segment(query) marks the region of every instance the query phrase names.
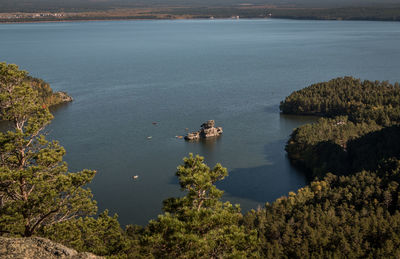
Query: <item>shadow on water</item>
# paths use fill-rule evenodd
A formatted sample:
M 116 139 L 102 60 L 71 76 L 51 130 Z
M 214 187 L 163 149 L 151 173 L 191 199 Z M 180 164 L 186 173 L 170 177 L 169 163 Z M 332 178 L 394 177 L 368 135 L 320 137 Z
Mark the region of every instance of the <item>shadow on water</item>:
M 276 113 L 280 111 L 279 106 L 279 104 L 275 104 L 273 105 L 269 105 L 264 107 L 264 111 L 268 113 Z
M 229 170 L 229 176 L 222 181 L 217 182 L 217 187 L 233 198 L 245 199 L 251 201 L 248 206 L 241 202 L 243 209 L 249 208 L 250 204 L 254 205 L 254 203 L 264 204 L 266 202 L 272 202 L 276 199 L 288 193 L 290 191 L 296 191 L 306 185 L 310 182 L 305 173 L 300 168 L 293 166 L 286 154 L 285 147 L 288 137 L 294 128 L 307 123 L 315 122 L 318 117 L 307 116 L 281 115 L 279 121 L 279 127 L 280 131 L 279 136 L 274 136 L 279 139 L 263 146 L 263 153 L 267 162 L 263 165 L 254 167 L 242 168 L 237 168 Z M 193 141 L 187 142 L 187 145 L 196 145 L 202 154 L 207 154 L 206 162 L 210 156 L 212 157 L 219 145 L 222 145 L 222 136 L 217 138 L 198 141 Z M 275 112 L 279 110 L 279 105 L 274 105 L 265 109 Z M 169 182 L 171 184 L 179 184 L 177 177 L 173 176 Z
M 56 113 L 66 111 L 71 103 L 72 102 L 66 102 L 68 103 L 63 103 L 51 106 L 52 107 L 49 107 L 50 112 L 51 112 L 55 117 Z
M 195 146 L 195 150 L 189 151 L 195 154 L 194 155 L 198 154 L 202 154 L 205 158 L 206 161 L 215 161 L 217 153 L 217 149 L 223 144 L 223 135 L 219 135 L 221 136 L 206 138 L 208 139 L 204 139 L 189 141 L 185 141 L 189 148 L 192 144 L 193 145 Z
M 245 168 L 237 168 L 229 171 L 229 175 L 225 180 L 217 184 L 218 188 L 222 189 L 228 194 L 234 197 L 238 197 L 262 203 L 271 202 L 280 197 L 287 194 L 290 191 L 296 191 L 310 182 L 305 172 L 291 163 L 286 154 L 285 147 L 287 140 L 293 129 L 305 124 L 314 122 L 319 118 L 314 116 L 301 116 L 280 114 L 279 123 L 279 140 L 269 143 L 264 146 L 264 153 L 266 161 L 271 161 L 261 166 Z M 265 108 L 265 112 L 279 112 L 279 105 L 273 105 Z
M 206 139 L 201 139 L 195 142 L 196 143 L 200 144 L 200 148 L 202 152 L 203 151 L 202 153 L 206 153 L 211 152 L 218 146 L 223 136 L 221 135 L 222 136 L 208 138 Z
M 310 115 L 302 115 L 284 114 L 280 113 L 280 122 L 283 123 L 287 123 L 296 125 L 296 127 L 309 123 L 313 123 L 317 121 L 321 118 L 320 116 Z
M 264 149 L 266 156 L 269 161 L 274 161 L 273 163 L 261 166 L 248 168 L 241 168 L 235 169 L 229 172 L 229 176 L 223 181 L 217 184 L 217 187 L 223 190 L 233 196 L 244 198 L 258 202 L 271 202 L 280 197 L 286 194 L 290 191 L 295 191 L 308 183 L 306 176 L 294 168 L 291 164 L 285 153 L 284 148 L 287 140 L 283 139 L 266 145 Z
M 201 154 L 207 154 L 206 160 L 213 158 L 214 154 L 214 152 L 222 142 L 223 135 L 221 135 L 221 136 L 208 138 L 206 139 L 195 140 L 187 141 L 185 139 L 185 144 L 190 146 L 191 145 L 196 145 L 198 148 L 198 152 L 194 152 L 194 155 Z M 179 183 L 178 178 L 174 175 L 175 176 L 171 177 L 168 183 L 170 184 L 179 185 Z M 187 155 L 186 153 L 185 158 Z

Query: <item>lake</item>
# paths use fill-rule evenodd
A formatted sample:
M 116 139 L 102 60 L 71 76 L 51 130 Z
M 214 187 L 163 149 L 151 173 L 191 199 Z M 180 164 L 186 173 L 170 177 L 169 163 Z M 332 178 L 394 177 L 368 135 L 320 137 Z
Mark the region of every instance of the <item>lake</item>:
M 75 100 L 54 110 L 55 118 L 47 130 L 50 139 L 58 139 L 67 151 L 66 159 L 72 172 L 87 168 L 99 171 L 90 187 L 101 210 L 109 209 L 111 213 L 117 213 L 122 224 L 144 224 L 161 213 L 162 199 L 182 195 L 175 174 L 176 168 L 190 152 L 204 156 L 207 164 L 212 167 L 218 162 L 229 169 L 229 176 L 217 186 L 225 191 L 224 200 L 239 203 L 244 211 L 261 206 L 307 184 L 305 176 L 291 166 L 284 151 L 284 145 L 293 129 L 305 123 L 312 122 L 316 118 L 279 115 L 279 103 L 287 95 L 312 83 L 348 75 L 363 79 L 400 81 L 399 65 L 400 55 L 400 24 L 395 22 L 341 21 L 306 21 L 262 19 L 256 20 L 188 20 L 110 21 L 10 24 L 0 24 L 0 61 L 15 63 L 35 76 L 49 82 L 54 90 L 68 92 Z M 223 136 L 215 140 L 199 142 L 186 142 L 175 137 L 186 134 L 186 127 L 191 131 L 199 130 L 201 123 L 212 118 L 224 129 Z M 138 174 L 137 180 L 131 178 Z

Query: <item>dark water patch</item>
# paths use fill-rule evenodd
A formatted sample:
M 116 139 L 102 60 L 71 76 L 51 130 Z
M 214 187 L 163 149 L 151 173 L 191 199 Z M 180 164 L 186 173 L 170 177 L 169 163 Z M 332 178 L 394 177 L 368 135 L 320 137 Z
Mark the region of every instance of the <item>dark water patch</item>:
M 277 104 L 273 104 L 275 105 L 271 105 L 265 106 L 264 111 L 268 113 L 276 113 L 280 111 L 279 109 L 279 105 Z
M 303 187 L 307 182 L 306 176 L 294 168 L 285 154 L 284 147 L 286 143 L 286 138 L 266 145 L 264 149 L 267 160 L 271 162 L 265 165 L 255 167 L 234 169 L 229 172 L 229 176 L 223 181 L 217 184 L 217 186 L 225 191 L 229 196 L 240 197 L 251 200 L 261 205 L 267 202 L 272 202 L 277 198 L 287 194 L 290 191 L 295 191 L 299 188 Z M 255 207 L 250 207 L 241 205 L 244 210 L 248 210 Z

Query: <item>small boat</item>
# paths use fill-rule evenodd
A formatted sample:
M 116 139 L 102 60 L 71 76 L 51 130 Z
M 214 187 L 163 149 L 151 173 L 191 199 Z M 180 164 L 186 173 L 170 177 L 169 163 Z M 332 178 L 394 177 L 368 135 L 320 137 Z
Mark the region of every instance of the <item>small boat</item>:
M 152 139 L 152 136 L 148 136 L 147 139 Z
M 157 125 L 157 122 L 152 122 L 153 125 Z
M 136 179 L 140 178 L 139 177 L 138 175 L 135 175 L 131 178 Z

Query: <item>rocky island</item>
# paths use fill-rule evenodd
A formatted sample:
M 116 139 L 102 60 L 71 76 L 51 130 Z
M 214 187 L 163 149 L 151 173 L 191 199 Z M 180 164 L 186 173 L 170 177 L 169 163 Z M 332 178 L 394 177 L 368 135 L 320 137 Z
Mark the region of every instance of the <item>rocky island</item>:
M 186 137 L 185 135 L 185 140 L 197 140 L 203 138 L 216 137 L 222 134 L 223 130 L 222 131 L 222 127 L 215 127 L 215 121 L 213 120 L 209 120 L 201 125 L 201 129 L 199 131 L 188 133 Z

